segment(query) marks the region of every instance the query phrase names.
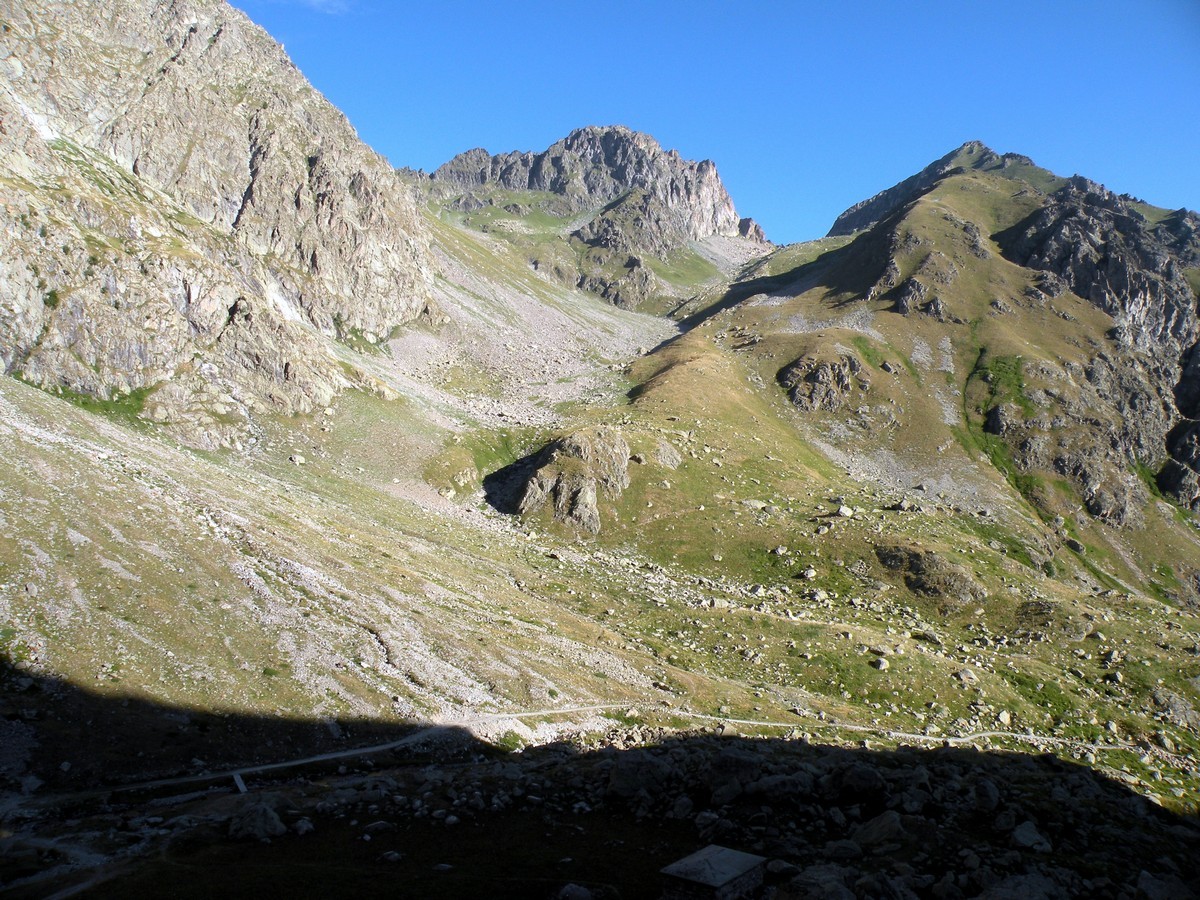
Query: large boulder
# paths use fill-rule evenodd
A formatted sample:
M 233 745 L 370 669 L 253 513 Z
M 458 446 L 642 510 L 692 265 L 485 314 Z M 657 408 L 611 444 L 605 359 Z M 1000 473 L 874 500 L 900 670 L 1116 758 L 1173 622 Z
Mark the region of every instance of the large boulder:
M 517 511 L 523 515 L 536 513 L 550 502 L 555 519 L 579 530 L 594 534 L 600 532 L 601 522 L 597 496 L 603 495 L 615 501 L 629 484 L 628 466 L 630 455 L 629 446 L 618 429 L 601 426 L 582 430 L 560 438 L 545 447 L 535 462 L 535 470 L 525 485 L 517 505 Z

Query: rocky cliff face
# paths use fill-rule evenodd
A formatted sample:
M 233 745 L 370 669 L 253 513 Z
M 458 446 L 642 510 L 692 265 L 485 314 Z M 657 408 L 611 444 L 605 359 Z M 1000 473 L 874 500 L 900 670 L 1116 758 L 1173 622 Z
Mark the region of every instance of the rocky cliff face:
M 717 237 L 747 240 L 761 246 L 767 243 L 761 227 L 751 219 L 740 219 L 712 161 L 691 162 L 663 148 L 651 137 L 620 126 L 580 128 L 541 153 L 515 152 L 492 156 L 482 149 L 467 150 L 437 169 L 430 178 L 436 192 L 449 193 L 459 208 L 475 209 L 487 202 L 508 202 L 507 196 L 498 201 L 488 192 L 517 192 L 530 196 L 520 203 L 564 220 L 563 237 L 578 248 L 559 261 L 531 260 L 540 271 L 559 271 L 561 280 L 622 306 L 633 307 L 666 288 L 643 257 L 663 259 L 695 242 Z
M 1007 257 L 1020 264 L 1049 273 L 1054 279 L 1114 318 L 1112 337 L 1125 353 L 1098 357 L 1087 380 L 1099 388 L 1092 405 L 1119 407 L 1121 426 L 1107 444 L 1133 460 L 1155 460 L 1170 455 L 1159 477 L 1160 487 L 1194 509 L 1200 502 L 1200 459 L 1193 450 L 1200 427 L 1200 386 L 1195 359 L 1200 326 L 1196 294 L 1184 272 L 1196 266 L 1200 251 L 1196 214 L 1181 210 L 1156 222 L 1150 221 L 1131 198 L 1118 196 L 1085 178 L 1075 177 L 1063 188 L 1050 195 L 1040 209 L 998 237 Z M 1101 510 L 1110 510 L 1115 504 L 1101 499 Z
M 1120 344 L 1138 349 L 1180 353 L 1194 343 L 1199 329 L 1195 295 L 1182 270 L 1193 264 L 1200 247 L 1195 229 L 1196 215 L 1183 213 L 1166 225 L 1154 225 L 1129 201 L 1084 178 L 1075 177 L 1063 188 L 1050 195 L 1039 210 L 998 238 L 1008 257 L 1019 264 L 1058 275 L 1073 292 L 1089 301 L 1116 319 L 1116 336 Z
M 204 445 L 233 442 L 258 405 L 293 413 L 324 403 L 349 381 L 321 338 L 357 336 L 376 341 L 426 308 L 430 275 L 427 239 L 410 190 L 382 159 L 361 143 L 344 117 L 312 89 L 272 39 L 220 0 L 55 3 L 24 0 L 5 11 L 0 46 L 0 97 L 4 126 L 0 141 L 6 159 L 0 344 L 4 368 L 36 383 L 111 399 L 132 392 L 148 416 L 177 425 L 185 438 Z
M 649 239 L 670 248 L 713 235 L 737 236 L 740 223 L 732 201 L 719 178 L 715 164 L 708 160 L 697 162 L 682 159 L 676 150 L 666 151 L 652 137 L 621 126 L 580 128 L 541 153 L 515 152 L 491 156 L 482 148 L 465 152 L 435 170 L 432 178 L 465 190 L 491 184 L 510 190 L 549 192 L 561 196 L 570 211 L 577 213 L 604 207 L 634 191 L 644 192 L 642 203 L 657 207 Z

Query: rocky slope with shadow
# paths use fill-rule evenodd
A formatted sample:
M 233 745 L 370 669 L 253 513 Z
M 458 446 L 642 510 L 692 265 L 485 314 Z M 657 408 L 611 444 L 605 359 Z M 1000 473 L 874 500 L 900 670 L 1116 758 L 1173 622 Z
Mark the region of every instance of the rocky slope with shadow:
M 309 723 L 238 716 L 210 722 L 187 711 L 107 701 L 63 684 L 24 678 L 6 667 L 0 682 L 30 708 L 26 718 L 46 733 L 43 756 L 79 758 L 79 744 L 103 729 L 121 769 L 86 774 L 45 764 L 55 792 L 21 808 L 20 826 L 0 841 L 8 897 L 41 896 L 52 890 L 88 884 L 88 896 L 126 896 L 148 890 L 186 896 L 289 890 L 350 897 L 383 877 L 422 897 L 458 897 L 483 888 L 502 897 L 657 898 L 659 868 L 713 842 L 768 858 L 766 897 L 1186 897 L 1200 886 L 1200 827 L 1194 818 L 1170 814 L 1117 782 L 1051 757 L 909 747 L 887 750 L 812 744 L 799 724 L 782 739 L 745 738 L 723 726 L 671 732 L 632 723 L 515 752 L 478 741 L 468 730 L 420 724 L 389 730 L 364 722 Z M 282 761 L 323 748 L 325 756 L 283 770 L 240 765 L 236 784 L 221 756 L 209 757 L 190 780 L 129 784 L 132 760 L 168 752 L 150 765 L 181 766 L 188 753 L 247 751 L 249 741 L 263 758 Z M 53 726 L 39 714 L 47 707 L 70 708 L 75 715 Z M 210 726 L 236 737 L 216 747 Z M 97 854 L 110 860 L 102 871 L 86 865 Z M 154 862 L 136 866 L 137 857 L 153 853 Z
M 1195 514 L 1198 221 L 969 143 L 851 212 L 823 240 L 776 248 L 736 215 L 711 163 L 691 163 L 627 128 L 583 128 L 541 154 L 465 154 L 434 175 L 392 170 L 304 80 L 270 38 L 217 0 L 63 4 L 21 0 L 0 12 L 4 225 L 0 274 L 0 502 L 0 876 L 11 895 L 152 893 L 155 883 L 200 893 L 365 893 L 382 881 L 418 896 L 655 896 L 659 868 L 713 841 L 768 857 L 773 896 L 1188 896 L 1196 891 L 1195 814 L 1200 805 L 1200 532 Z

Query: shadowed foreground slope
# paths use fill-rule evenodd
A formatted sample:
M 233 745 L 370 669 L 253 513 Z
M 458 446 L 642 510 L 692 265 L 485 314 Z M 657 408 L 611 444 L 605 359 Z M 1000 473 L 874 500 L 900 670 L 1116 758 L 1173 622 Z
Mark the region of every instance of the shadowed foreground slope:
M 24 675 L 6 663 L 3 672 L 5 747 L 28 749 L 30 770 L 48 782 L 22 797 L 12 779 L 4 805 L 6 837 L 0 843 L 7 896 L 42 897 L 73 884 L 90 884 L 86 896 L 286 895 L 440 897 L 551 897 L 572 882 L 600 897 L 657 897 L 657 869 L 711 842 L 765 855 L 780 897 L 1190 896 L 1197 886 L 1200 827 L 1095 772 L 1057 759 L 959 749 L 881 751 L 742 737 L 720 728 L 672 736 L 638 724 L 614 726 L 601 750 L 582 740 L 505 753 L 456 728 L 385 729 L 361 722 L 314 723 L 204 714 L 102 698 L 66 683 Z M 414 737 L 384 753 L 354 754 L 319 765 L 244 776 L 247 793 L 239 794 L 225 769 L 400 739 Z M 135 788 L 128 783 L 149 775 L 199 774 L 192 756 L 203 756 L 207 782 Z

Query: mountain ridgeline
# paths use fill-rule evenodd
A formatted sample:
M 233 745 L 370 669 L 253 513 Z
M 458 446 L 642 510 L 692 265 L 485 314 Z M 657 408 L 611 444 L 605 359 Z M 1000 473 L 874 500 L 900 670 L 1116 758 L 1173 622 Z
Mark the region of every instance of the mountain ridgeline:
M 465 151 L 430 173 L 391 167 L 303 77 L 272 38 L 223 0 L 11 0 L 0 5 L 0 673 L 0 890 L 18 895 L 361 891 L 399 883 L 419 894 L 577 897 L 655 896 L 659 869 L 711 842 L 770 858 L 763 875 L 781 897 L 1192 897 L 1200 886 L 1200 230 L 1200 215 L 1157 207 L 971 141 L 841 215 L 823 239 L 778 247 L 737 211 L 712 161 L 693 161 L 622 125 L 581 127 L 541 152 Z

